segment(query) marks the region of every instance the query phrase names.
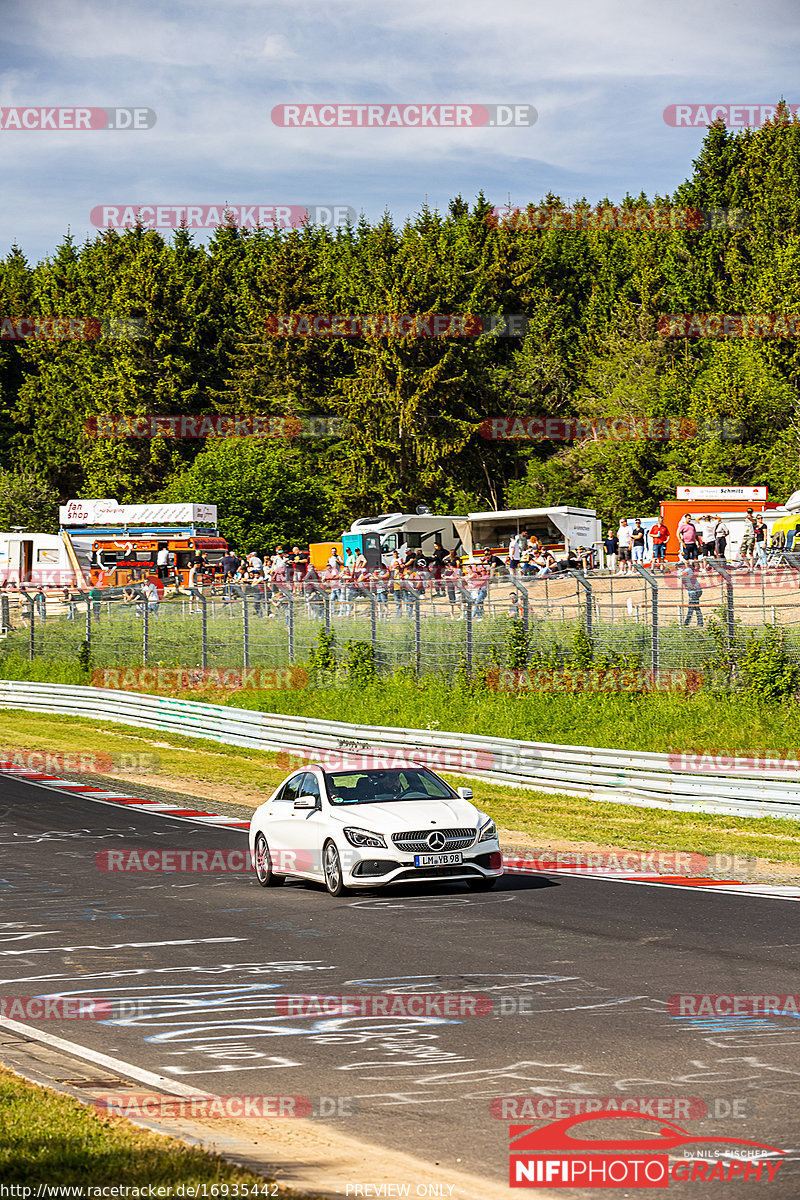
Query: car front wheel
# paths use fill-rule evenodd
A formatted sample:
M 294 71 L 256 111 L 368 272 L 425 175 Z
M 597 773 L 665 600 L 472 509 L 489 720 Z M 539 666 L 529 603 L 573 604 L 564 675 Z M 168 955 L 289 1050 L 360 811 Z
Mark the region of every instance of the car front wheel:
M 323 854 L 323 863 L 326 888 L 331 896 L 340 897 L 346 890 L 343 881 L 343 875 L 339 853 L 334 843 L 329 841 L 325 846 Z
M 284 876 L 276 875 L 273 870 L 269 848 L 264 835 L 260 833 L 256 836 L 254 852 L 254 866 L 258 882 L 263 887 L 278 886 L 284 884 Z

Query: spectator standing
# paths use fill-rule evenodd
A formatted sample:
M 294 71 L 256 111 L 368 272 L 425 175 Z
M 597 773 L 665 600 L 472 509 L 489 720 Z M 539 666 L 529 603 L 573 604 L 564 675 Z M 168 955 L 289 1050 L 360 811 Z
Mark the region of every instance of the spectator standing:
M 755 521 L 754 530 L 754 536 L 755 558 L 754 567 L 757 566 L 763 570 L 767 565 L 767 528 L 762 515 L 760 513 Z
M 740 546 L 740 554 L 743 561 L 753 569 L 755 564 L 755 520 L 753 514 L 753 509 L 748 509 L 745 519 L 744 530 Z
M 613 572 L 617 569 L 618 553 L 618 540 L 616 534 L 609 528 L 603 543 L 606 559 L 606 567 Z
M 158 616 L 159 610 L 159 603 L 160 597 L 155 583 L 152 579 L 148 579 L 145 584 L 143 591 L 147 604 L 148 613 L 154 617 Z
M 310 612 L 313 618 L 322 622 L 324 618 L 324 595 L 319 574 L 314 566 L 309 562 L 304 572 L 302 583 L 302 589 L 308 603 Z
M 486 555 L 484 561 L 474 564 L 471 570 L 469 582 L 472 596 L 472 621 L 483 620 L 484 614 L 484 606 L 488 591 L 489 569 L 485 561 Z M 488 557 L 493 557 L 488 553 Z
M 380 561 L 372 573 L 371 585 L 375 596 L 377 610 L 376 615 L 385 619 L 388 617 L 388 607 L 389 569 Z
M 168 579 L 169 567 L 169 552 L 167 543 L 161 542 L 159 546 L 156 559 L 157 575 L 159 579 L 164 580 Z
M 518 534 L 514 534 L 509 538 L 508 551 L 508 565 L 511 576 L 515 578 L 519 569 L 522 551 Z
M 729 529 L 727 525 L 718 514 L 715 517 L 714 535 L 715 539 L 715 556 L 724 562 L 727 544 L 727 540 L 730 535 Z
M 644 559 L 645 541 L 646 533 L 641 523 L 641 519 L 636 518 L 631 535 L 631 541 L 632 561 L 642 563 Z
M 687 513 L 679 525 L 677 530 L 681 552 L 681 556 L 686 562 L 696 560 L 698 555 L 698 544 L 697 529 L 691 519 L 691 515 Z
M 688 604 L 684 627 L 689 625 L 693 614 L 696 614 L 698 627 L 703 627 L 703 617 L 699 605 L 703 590 L 693 562 L 685 564 L 681 570 L 682 586 L 686 589 Z
M 442 583 L 442 578 L 444 567 L 448 557 L 440 541 L 435 541 L 432 557 L 431 571 L 433 579 L 434 593 L 435 597 L 444 595 L 444 587 Z
M 704 558 L 711 558 L 716 557 L 716 540 L 715 531 L 716 521 L 708 513 L 701 519 L 700 528 L 702 554 Z
M 190 567 L 188 575 L 188 586 L 190 597 L 189 614 L 200 613 L 203 606 L 193 607 L 196 598 L 202 597 L 202 591 L 200 585 L 200 568 L 196 559 Z
M 240 565 L 240 560 L 237 555 L 233 552 L 232 548 L 229 548 L 223 556 L 220 563 L 220 567 L 223 577 L 226 575 L 234 576 Z
M 632 529 L 628 524 L 627 519 L 622 518 L 616 534 L 618 544 L 619 564 L 619 569 L 618 574 L 626 575 L 631 573 L 631 553 Z
M 39 584 L 34 595 L 34 602 L 36 610 L 36 617 L 38 621 L 43 623 L 46 618 L 46 598 L 42 586 Z
M 322 584 L 329 592 L 331 615 L 336 616 L 336 604 L 340 599 L 341 593 L 340 589 L 341 579 L 341 572 L 338 564 L 331 565 L 329 559 L 329 564 L 323 573 L 322 578 Z
M 652 565 L 654 570 L 658 569 L 662 571 L 666 569 L 666 549 L 669 538 L 669 531 L 667 527 L 659 517 L 656 523 L 650 530 L 650 537 L 653 549 L 653 556 Z

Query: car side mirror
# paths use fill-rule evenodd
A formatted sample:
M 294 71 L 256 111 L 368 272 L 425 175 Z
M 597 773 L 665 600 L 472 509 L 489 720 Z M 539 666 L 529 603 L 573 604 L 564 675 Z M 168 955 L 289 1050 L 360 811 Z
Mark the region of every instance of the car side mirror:
M 309 795 L 304 795 L 295 798 L 293 807 L 296 809 L 307 810 L 316 809 L 318 805 L 318 802 L 316 797 Z
M 457 789 L 457 793 L 460 798 L 464 800 L 473 800 L 473 789 L 469 787 L 460 787 Z

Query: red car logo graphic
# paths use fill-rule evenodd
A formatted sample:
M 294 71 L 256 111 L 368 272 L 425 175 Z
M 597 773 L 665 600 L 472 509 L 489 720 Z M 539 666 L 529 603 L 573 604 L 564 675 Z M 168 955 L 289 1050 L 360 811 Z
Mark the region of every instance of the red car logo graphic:
M 745 1140 L 725 1137 L 698 1137 L 679 1127 L 639 1113 L 604 1110 L 588 1114 L 571 1116 L 538 1128 L 528 1125 L 509 1125 L 510 1151 L 515 1154 L 547 1151 L 585 1153 L 590 1150 L 599 1151 L 621 1151 L 625 1150 L 663 1152 L 678 1146 L 695 1143 L 752 1147 L 767 1152 L 782 1154 L 786 1152 L 773 1146 Z M 648 1121 L 658 1126 L 658 1134 L 653 1138 L 613 1140 L 587 1139 L 573 1136 L 569 1131 L 575 1126 L 599 1120 L 633 1120 L 637 1122 Z

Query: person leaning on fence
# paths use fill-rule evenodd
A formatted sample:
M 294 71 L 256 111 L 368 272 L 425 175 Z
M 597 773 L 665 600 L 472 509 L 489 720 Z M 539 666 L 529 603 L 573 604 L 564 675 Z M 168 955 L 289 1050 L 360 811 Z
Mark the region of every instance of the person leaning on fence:
M 489 570 L 484 561 L 473 564 L 470 573 L 469 584 L 472 600 L 472 617 L 473 621 L 484 619 L 484 606 L 488 591 Z
M 690 624 L 692 615 L 696 614 L 698 627 L 703 627 L 703 617 L 699 604 L 703 590 L 694 565 L 687 563 L 680 570 L 682 581 L 682 586 L 686 589 L 688 605 L 685 619 L 683 623 L 685 627 Z
M 459 603 L 459 617 L 463 616 L 460 601 L 461 584 L 463 579 L 463 573 L 460 563 L 448 560 L 444 568 L 444 581 L 446 594 L 450 609 L 451 620 L 456 618 L 455 607 Z
M 320 577 L 315 567 L 309 562 L 304 574 L 301 586 L 307 602 L 312 617 L 316 620 L 323 621 L 324 617 L 325 595 Z

